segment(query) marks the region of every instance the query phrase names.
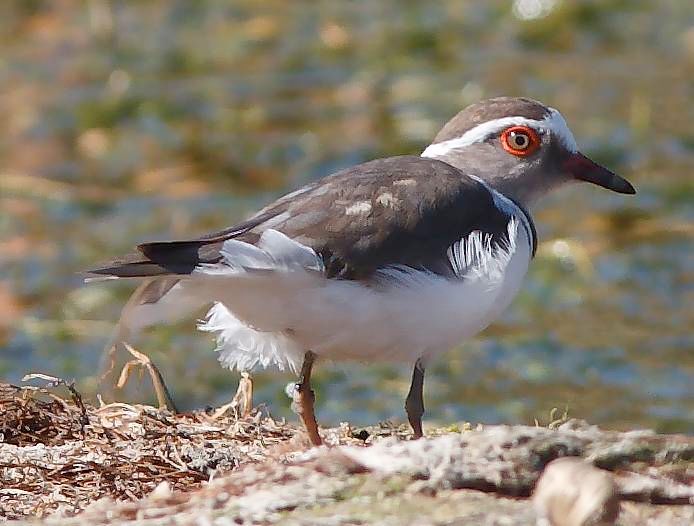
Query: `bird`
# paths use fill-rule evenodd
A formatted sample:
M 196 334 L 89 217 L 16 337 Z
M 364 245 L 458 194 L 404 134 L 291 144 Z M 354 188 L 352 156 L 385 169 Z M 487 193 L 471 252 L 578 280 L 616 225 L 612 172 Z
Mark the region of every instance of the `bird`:
M 561 112 L 538 101 L 523 97 L 497 97 L 472 103 L 449 120 L 420 155 L 402 155 L 371 160 L 323 177 L 277 199 L 244 221 L 226 229 L 194 239 L 143 243 L 132 253 L 89 271 L 89 276 L 101 279 L 143 279 L 121 314 L 118 337 L 124 340 L 150 325 L 179 320 L 206 306 L 210 309 L 198 328 L 216 334 L 221 365 L 242 371 L 271 366 L 291 370 L 299 376 L 293 387 L 293 405 L 313 445 L 322 443 L 315 415 L 311 373 L 316 360 L 408 363 L 413 371 L 404 407 L 415 439 L 422 437 L 423 389 L 426 366 L 445 352 L 478 334 L 501 315 L 518 292 L 538 246 L 537 233 L 529 210 L 544 194 L 581 180 L 627 195 L 637 192 L 631 183 L 582 154 Z

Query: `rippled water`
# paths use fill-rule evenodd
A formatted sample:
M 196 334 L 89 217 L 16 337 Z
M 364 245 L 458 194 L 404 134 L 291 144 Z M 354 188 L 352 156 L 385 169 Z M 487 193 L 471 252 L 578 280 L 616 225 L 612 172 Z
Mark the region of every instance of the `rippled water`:
M 503 319 L 474 340 L 449 353 L 429 370 L 425 390 L 430 421 L 546 422 L 553 407 L 610 428 L 649 426 L 671 431 L 694 432 L 694 257 L 692 251 L 694 208 L 694 16 L 689 1 L 599 2 L 348 2 L 234 2 L 230 5 L 159 1 L 115 6 L 95 0 L 76 10 L 63 3 L 7 2 L 1 8 L 0 123 L 0 379 L 17 382 L 25 372 L 36 371 L 76 378 L 81 388 L 92 393 L 101 352 L 130 284 L 82 285 L 77 273 L 146 239 L 185 237 L 228 225 L 290 188 L 348 165 L 380 156 L 420 152 L 446 119 L 472 100 L 500 94 L 528 95 L 562 109 L 585 152 L 632 180 L 640 191 L 636 197 L 614 195 L 594 187 L 577 186 L 547 199 L 535 212 L 541 243 L 522 293 Z M 386 418 L 401 420 L 410 367 L 325 364 L 318 369 L 319 417 L 325 422 L 369 423 Z M 161 367 L 180 406 L 191 407 L 223 402 L 235 388 L 236 376 L 217 366 L 210 337 L 192 331 L 194 320 L 172 328 L 156 328 L 138 343 Z M 275 415 L 290 415 L 283 388 L 292 377 L 278 373 L 257 374 L 258 397 Z M 152 400 L 148 380 L 133 380 L 124 398 Z

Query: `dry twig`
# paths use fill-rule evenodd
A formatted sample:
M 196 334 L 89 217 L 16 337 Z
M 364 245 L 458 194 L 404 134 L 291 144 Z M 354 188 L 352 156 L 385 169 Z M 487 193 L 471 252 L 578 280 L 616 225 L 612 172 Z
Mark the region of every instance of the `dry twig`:
M 145 368 L 150 375 L 157 398 L 160 409 L 168 409 L 176 413 L 178 412 L 174 402 L 159 370 L 149 357 L 123 341 L 124 348 L 136 359 L 127 362 L 122 369 L 116 387 L 121 388 L 125 385 L 129 377 L 132 367 L 141 366 Z

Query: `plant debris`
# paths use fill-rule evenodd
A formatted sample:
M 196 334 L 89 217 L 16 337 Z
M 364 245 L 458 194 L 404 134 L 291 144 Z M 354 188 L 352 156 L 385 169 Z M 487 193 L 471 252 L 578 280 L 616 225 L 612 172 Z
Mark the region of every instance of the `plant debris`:
M 273 446 L 286 443 L 298 433 L 296 429 L 255 411 L 245 418 L 239 418 L 232 412 L 210 415 L 203 411 L 177 414 L 147 406 L 115 403 L 95 407 L 84 404 L 74 386 L 62 380 L 42 375 L 32 375 L 26 378 L 48 380 L 48 386 L 41 388 L 0 384 L 0 473 L 3 483 L 0 489 L 0 517 L 11 519 L 55 513 L 75 514 L 96 500 L 107 496 L 116 501 L 139 500 L 165 482 L 171 490 L 191 490 L 210 480 L 215 474 L 232 470 L 243 464 L 265 459 Z M 61 398 L 53 389 L 63 385 L 70 394 L 71 401 Z

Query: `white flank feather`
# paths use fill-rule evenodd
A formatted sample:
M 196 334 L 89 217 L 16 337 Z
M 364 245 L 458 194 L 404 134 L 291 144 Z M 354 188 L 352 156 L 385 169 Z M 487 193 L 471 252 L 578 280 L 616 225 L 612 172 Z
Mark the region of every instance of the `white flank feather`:
M 282 333 L 259 332 L 239 320 L 221 303 L 215 303 L 207 314 L 205 321 L 199 323 L 198 328 L 203 331 L 217 333 L 217 352 L 219 352 L 219 361 L 223 366 L 241 371 L 249 371 L 257 366 L 265 368 L 271 365 L 275 365 L 281 370 L 289 369 L 297 374 L 303 356 L 304 350 L 291 339 Z

